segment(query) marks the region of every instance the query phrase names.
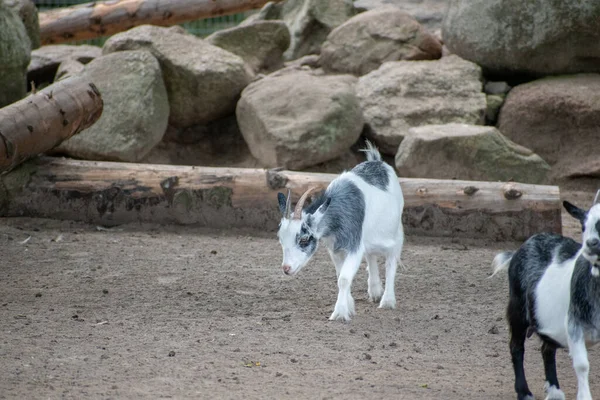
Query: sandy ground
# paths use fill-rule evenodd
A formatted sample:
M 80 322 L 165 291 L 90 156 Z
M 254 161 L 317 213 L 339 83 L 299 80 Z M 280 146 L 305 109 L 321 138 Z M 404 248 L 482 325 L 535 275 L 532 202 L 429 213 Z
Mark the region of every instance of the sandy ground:
M 403 256 L 407 268 L 397 276 L 397 310 L 380 310 L 367 301 L 365 269 L 361 269 L 352 287 L 358 314 L 350 323 L 328 322 L 336 296 L 335 270 L 322 248 L 310 264 L 294 278 L 285 277 L 280 271 L 280 248 L 274 234 L 237 231 L 221 232 L 196 228 L 131 225 L 105 230 L 85 224 L 35 219 L 0 219 L 0 399 L 119 399 L 152 398 L 295 399 L 380 398 L 388 396 L 399 399 L 515 399 L 504 312 L 507 295 L 506 275 L 488 279 L 490 261 L 497 251 L 517 247 L 512 243 L 408 237 Z M 530 386 L 538 398 L 543 398 L 543 372 L 538 338 L 528 340 L 527 369 Z M 558 352 L 559 377 L 569 400 L 575 396 L 575 379 L 566 350 Z M 592 393 L 600 394 L 600 349 L 590 352 Z M 577 236 L 577 225 L 567 220 L 567 234 Z

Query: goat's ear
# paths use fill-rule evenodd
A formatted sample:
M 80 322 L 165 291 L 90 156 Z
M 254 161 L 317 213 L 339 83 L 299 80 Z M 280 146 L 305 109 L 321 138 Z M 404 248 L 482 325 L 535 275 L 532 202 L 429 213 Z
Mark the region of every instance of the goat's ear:
M 563 201 L 563 205 L 567 212 L 573 217 L 580 221 L 581 225 L 584 226 L 587 215 L 587 213 L 585 210 L 581 209 L 567 201 Z
M 285 216 L 286 206 L 286 197 L 283 193 L 279 192 L 277 196 L 278 198 L 278 202 L 280 210 L 283 216 Z
M 331 201 L 331 198 L 327 198 L 319 207 L 314 213 L 312 219 L 313 226 L 316 226 L 320 222 L 327 210 Z
M 331 200 L 331 199 L 329 196 L 317 210 L 316 213 L 325 214 L 330 204 Z

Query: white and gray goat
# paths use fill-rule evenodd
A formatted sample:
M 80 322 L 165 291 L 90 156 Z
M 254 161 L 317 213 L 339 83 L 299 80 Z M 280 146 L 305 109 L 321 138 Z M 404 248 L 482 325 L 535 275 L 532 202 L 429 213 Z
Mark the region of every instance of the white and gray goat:
M 569 214 L 581 222 L 583 231 L 583 245 L 569 238 L 554 234 L 545 233 L 532 236 L 515 252 L 498 253 L 493 262 L 493 275 L 508 267 L 509 287 L 509 300 L 507 310 L 507 317 L 510 329 L 510 348 L 515 377 L 515 388 L 518 400 L 533 399 L 526 380 L 524 370 L 524 341 L 535 332 L 542 340 L 541 351 L 545 369 L 547 400 L 564 400 L 565 396 L 559 385 L 557 377 L 555 358 L 557 348 L 568 348 L 571 356 L 578 383 L 577 400 L 592 400 L 588 381 L 589 367 L 586 345 L 600 341 L 600 221 L 599 191 L 591 208 L 585 211 L 565 201 L 563 205 Z
M 295 275 L 304 267 L 316 251 L 320 239 L 324 242 L 335 265 L 339 290 L 336 305 L 329 319 L 348 321 L 355 312 L 354 302 L 351 292 L 351 285 L 364 257 L 368 266 L 368 293 L 370 301 L 379 302 L 379 308 L 394 309 L 396 304 L 394 285 L 396 272 L 404 241 L 402 218 L 404 203 L 402 191 L 393 168 L 383 161 L 377 149 L 367 141 L 366 156 L 367 160 L 359 164 L 350 171 L 345 171 L 330 183 L 325 192 L 304 209 L 305 200 L 318 188 L 311 188 L 301 196 L 292 215 L 291 210 L 291 195 L 278 194 L 279 207 L 283 215 L 278 233 L 278 237 L 283 250 L 283 272 L 287 275 Z M 385 291 L 379 275 L 377 256 L 386 257 Z

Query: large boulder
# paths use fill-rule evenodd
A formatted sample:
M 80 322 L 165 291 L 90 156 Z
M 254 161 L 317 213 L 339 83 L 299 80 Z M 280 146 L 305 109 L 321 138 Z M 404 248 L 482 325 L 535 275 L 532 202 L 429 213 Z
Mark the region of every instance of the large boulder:
M 443 125 L 429 125 L 412 128 L 399 147 L 395 160 L 396 167 L 400 176 L 407 177 L 496 181 L 514 180 L 519 182 L 539 184 L 545 182 L 550 166 L 541 158 L 530 150 L 516 144 L 505 137 L 495 127 L 460 124 L 447 124 Z
M 440 30 L 447 7 L 450 0 L 409 0 L 354 0 L 354 6 L 359 11 L 366 11 L 391 5 L 410 14 L 421 24 L 427 29 L 432 32 Z
M 87 159 L 137 162 L 147 155 L 154 146 L 161 141 L 168 123 L 169 109 L 167 94 L 158 61 L 147 51 L 126 51 L 100 57 L 87 64 L 82 74 L 95 84 L 102 94 L 104 105 L 102 116 L 94 125 L 64 142 L 56 150 L 74 157 Z
M 26 74 L 27 66 L 30 60 L 31 45 L 25 27 L 23 23 L 15 11 L 0 1 L 0 108 L 19 100 L 26 96 Z
M 250 17 L 243 24 L 247 24 L 257 20 L 283 20 L 287 25 L 291 34 L 291 43 L 284 55 L 285 60 L 293 60 L 308 54 L 319 54 L 322 44 L 332 30 L 346 21 L 356 13 L 351 0 L 288 0 L 281 3 L 268 2 L 260 12 Z
M 251 154 L 240 131 L 235 115 L 232 115 L 205 125 L 201 125 L 180 129 L 168 127 L 163 140 L 141 161 L 145 163 L 184 165 L 195 165 L 221 167 L 254 168 L 260 168 L 259 162 Z
M 37 8 L 32 0 L 4 0 L 4 4 L 16 11 L 24 25 L 30 40 L 32 49 L 37 49 L 40 45 L 40 23 L 37 12 Z
M 222 30 L 216 32 L 206 38 L 208 42 L 242 57 L 255 73 L 269 73 L 282 67 L 283 65 L 283 54 L 290 44 L 290 34 L 286 24 L 282 21 L 255 21 L 253 23 Z
M 600 1 L 575 1 L 539 0 L 532 3 L 528 1 L 484 0 L 452 0 L 443 24 L 443 36 L 445 44 L 451 52 L 476 63 L 492 73 L 503 75 L 516 74 L 546 75 L 552 74 L 600 71 L 600 46 L 595 45 L 600 41 Z
M 463 60 L 456 56 L 448 56 L 436 61 L 398 61 L 385 63 L 378 69 L 360 78 L 357 87 L 357 92 L 367 125 L 367 134 L 379 147 L 383 153 L 394 155 L 410 127 L 425 125 L 454 123 L 483 124 L 486 107 L 486 95 L 482 92 L 481 71 L 476 64 Z
M 349 75 L 318 76 L 306 71 L 288 71 L 281 74 L 264 78 L 253 83 L 244 90 L 236 110 L 237 119 L 244 138 L 252 154 L 265 167 L 283 167 L 293 169 L 300 169 L 336 158 L 345 153 L 359 137 L 363 126 L 363 120 L 358 99 L 355 95 L 354 86 L 357 79 Z
M 55 76 L 53 81 L 58 81 L 64 79 L 73 75 L 77 75 L 82 72 L 85 68 L 85 64 L 73 59 L 63 61 L 58 68 Z
M 383 62 L 402 60 L 418 60 L 439 59 L 442 54 L 442 45 L 438 39 L 424 29 L 413 17 L 393 6 L 379 8 L 356 15 L 332 31 L 323 45 L 321 51 L 320 63 L 325 71 L 336 73 L 349 73 L 357 75 L 363 75 L 377 69 Z
M 600 158 L 598 154 L 598 145 L 600 138 L 600 74 L 579 74 L 577 75 L 550 77 L 514 87 L 509 93 L 500 112 L 498 126 L 501 132 L 514 141 L 533 150 L 552 165 L 552 177 L 557 179 L 581 176 L 600 176 Z
M 213 45 L 201 39 L 177 29 L 143 25 L 115 35 L 108 39 L 103 48 L 103 54 L 126 50 L 146 50 L 151 52 L 160 62 L 170 102 L 170 124 L 176 127 L 184 127 L 207 123 L 228 115 L 234 112 L 236 103 L 242 90 L 251 81 L 251 75 L 247 70 L 243 59 L 236 55 Z
M 66 61 L 73 60 L 85 64 L 102 55 L 102 48 L 90 45 L 47 45 L 31 51 L 31 60 L 27 69 L 27 74 L 28 82 L 34 81 L 39 86 L 43 83 L 51 83 L 54 79 L 60 64 Z
M 35 49 L 40 47 L 40 30 L 37 7 L 32 0 L 3 0 L 6 5 L 16 11 L 24 25 L 31 43 L 31 48 Z

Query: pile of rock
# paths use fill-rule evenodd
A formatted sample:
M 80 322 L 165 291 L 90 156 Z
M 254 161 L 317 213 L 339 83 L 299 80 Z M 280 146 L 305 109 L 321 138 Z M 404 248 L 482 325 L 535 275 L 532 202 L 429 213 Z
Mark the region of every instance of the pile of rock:
M 240 25 L 200 39 L 177 27 L 140 26 L 110 37 L 103 47 L 56 45 L 33 50 L 29 64 L 30 44 L 0 67 L 21 74 L 28 63 L 27 80 L 41 84 L 79 73 L 91 77 L 103 95 L 105 106 L 101 119 L 92 127 L 64 143 L 56 151 L 75 157 L 99 160 L 142 161 L 232 166 L 253 166 L 310 169 L 329 163 L 339 169 L 351 167 L 356 161 L 356 144 L 366 137 L 374 142 L 404 176 L 450 179 L 509 180 L 538 183 L 582 175 L 600 175 L 600 164 L 592 155 L 599 118 L 600 74 L 572 75 L 528 81 L 550 73 L 598 72 L 600 67 L 590 49 L 573 42 L 573 34 L 559 38 L 569 29 L 555 30 L 557 23 L 567 24 L 567 12 L 553 2 L 543 0 L 539 10 L 523 7 L 528 16 L 513 10 L 501 18 L 490 11 L 496 1 L 455 1 L 449 6 L 443 25 L 443 42 L 438 31 L 448 0 L 428 0 L 408 10 L 404 1 L 348 0 L 290 0 L 269 4 Z M 0 57 L 6 53 L 4 30 L 14 36 L 14 41 L 33 43 L 17 13 L 3 15 L 0 9 Z M 573 5 L 577 19 L 568 28 L 600 36 L 589 28 L 586 10 Z M 555 22 L 535 26 L 524 24 L 551 10 Z

